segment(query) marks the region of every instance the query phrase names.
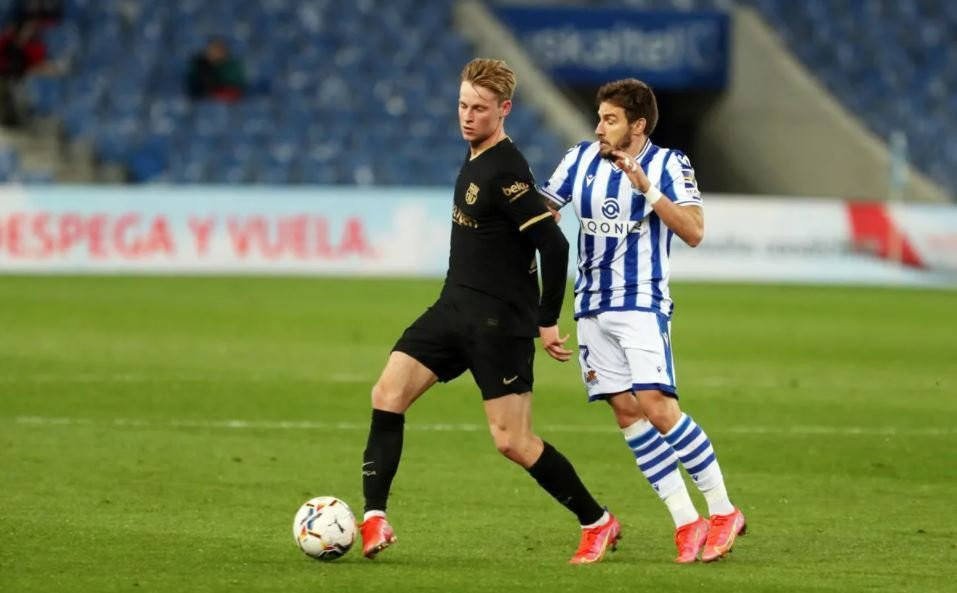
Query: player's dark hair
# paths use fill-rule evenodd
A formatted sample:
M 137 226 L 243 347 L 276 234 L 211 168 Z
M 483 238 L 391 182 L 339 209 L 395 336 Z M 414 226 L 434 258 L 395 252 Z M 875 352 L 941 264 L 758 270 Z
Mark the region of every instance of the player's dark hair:
M 644 134 L 649 137 L 655 129 L 658 119 L 658 110 L 656 100 L 652 89 L 645 83 L 637 79 L 631 78 L 607 83 L 598 90 L 596 101 L 596 107 L 602 103 L 607 102 L 624 109 L 629 125 L 642 118 L 646 121 Z

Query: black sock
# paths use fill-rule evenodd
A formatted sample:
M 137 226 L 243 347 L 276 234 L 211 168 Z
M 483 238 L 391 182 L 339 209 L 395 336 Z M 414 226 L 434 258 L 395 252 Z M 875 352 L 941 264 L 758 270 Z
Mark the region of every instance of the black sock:
M 373 408 L 369 435 L 363 457 L 362 474 L 365 503 L 364 510 L 368 512 L 372 510 L 385 511 L 390 487 L 398 467 L 402 451 L 404 428 L 404 415 Z
M 543 452 L 537 461 L 527 470 L 537 483 L 565 507 L 575 514 L 582 525 L 586 525 L 597 522 L 601 518 L 605 511 L 591 495 L 580 479 L 571 463 L 549 443 L 545 442 Z

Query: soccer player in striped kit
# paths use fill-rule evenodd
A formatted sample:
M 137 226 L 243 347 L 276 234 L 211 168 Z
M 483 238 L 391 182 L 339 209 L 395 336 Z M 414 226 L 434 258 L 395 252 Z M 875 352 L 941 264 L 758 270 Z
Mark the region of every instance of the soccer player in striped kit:
M 650 139 L 658 119 L 657 103 L 650 87 L 635 78 L 606 83 L 597 93 L 598 115 L 597 142 L 582 142 L 569 150 L 542 191 L 556 210 L 572 202 L 580 222 L 578 271 L 575 287 L 575 317 L 577 321 L 580 363 L 589 401 L 604 400 L 610 405 L 638 467 L 667 506 L 676 524 L 677 562 L 714 561 L 726 555 L 745 528 L 744 514 L 730 502 L 713 446 L 702 428 L 679 408 L 670 337 L 670 321 L 674 306 L 669 294 L 669 257 L 672 234 L 694 247 L 702 240 L 704 223 L 701 197 L 690 161 L 682 152 L 655 146 Z M 706 499 L 711 520 L 698 516 L 678 469 L 679 461 Z

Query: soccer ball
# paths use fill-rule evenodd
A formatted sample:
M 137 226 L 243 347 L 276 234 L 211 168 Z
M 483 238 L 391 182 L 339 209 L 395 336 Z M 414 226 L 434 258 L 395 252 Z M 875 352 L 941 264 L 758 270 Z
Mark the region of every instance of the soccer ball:
M 310 499 L 301 506 L 295 516 L 292 528 L 294 538 L 300 548 L 306 555 L 321 560 L 334 560 L 344 555 L 352 546 L 356 538 L 357 526 L 355 518 L 349 506 L 340 499 L 329 496 L 321 496 Z

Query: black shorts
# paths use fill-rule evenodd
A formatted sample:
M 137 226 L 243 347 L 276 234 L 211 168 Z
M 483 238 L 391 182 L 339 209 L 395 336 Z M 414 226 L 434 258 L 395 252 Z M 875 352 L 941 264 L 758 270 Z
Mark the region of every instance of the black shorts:
M 509 335 L 496 328 L 483 327 L 480 323 L 470 320 L 468 312 L 454 302 L 440 299 L 413 323 L 398 340 L 393 350 L 407 354 L 435 373 L 441 382 L 448 382 L 469 369 L 485 401 L 513 393 L 524 393 L 532 390 L 535 347 L 533 338 Z

